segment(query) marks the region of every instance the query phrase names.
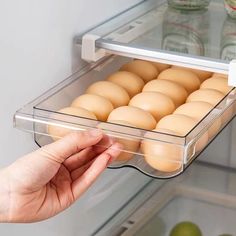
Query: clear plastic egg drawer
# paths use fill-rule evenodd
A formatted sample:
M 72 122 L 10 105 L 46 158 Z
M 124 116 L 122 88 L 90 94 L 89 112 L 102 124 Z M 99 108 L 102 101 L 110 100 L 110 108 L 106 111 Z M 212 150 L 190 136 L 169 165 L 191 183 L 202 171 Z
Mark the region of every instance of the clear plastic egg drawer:
M 14 119 L 15 125 L 18 128 L 33 133 L 35 141 L 39 146 L 44 146 L 62 137 L 63 130 L 80 132 L 81 131 L 93 129 L 102 129 L 106 135 L 113 137 L 123 144 L 123 149 L 117 160 L 110 164 L 109 168 L 117 168 L 130 167 L 135 168 L 145 174 L 155 178 L 168 178 L 173 177 L 183 172 L 188 166 L 207 146 L 230 121 L 236 115 L 236 92 L 234 88 L 204 117 L 184 136 L 168 133 L 132 127 L 122 122 L 113 122 L 101 121 L 90 118 L 85 118 L 74 115 L 68 115 L 59 111 L 66 107 L 70 107 L 72 102 L 79 96 L 85 93 L 86 89 L 92 84 L 98 81 L 104 80 L 113 73 L 119 70 L 120 67 L 132 59 L 123 57 L 113 56 L 94 64 L 86 67 L 65 80 L 35 100 L 16 112 Z M 104 144 L 100 143 L 98 145 L 104 146 Z M 57 132 L 50 131 L 55 129 Z

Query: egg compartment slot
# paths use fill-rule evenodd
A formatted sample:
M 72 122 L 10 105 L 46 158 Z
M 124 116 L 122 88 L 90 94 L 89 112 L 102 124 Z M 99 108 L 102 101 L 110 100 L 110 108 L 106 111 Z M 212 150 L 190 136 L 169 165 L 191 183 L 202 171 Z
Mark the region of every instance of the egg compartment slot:
M 125 146 L 117 160 L 110 165 L 110 168 L 119 168 L 128 167 L 135 168 L 145 174 L 154 178 L 160 178 L 164 179 L 173 177 L 183 172 L 186 168 L 199 154 L 235 115 L 235 88 L 208 114 L 185 136 L 180 136 L 131 127 L 125 124 L 119 124 L 111 122 L 103 122 L 89 118 L 83 118 L 77 115 L 71 115 L 60 113 L 60 109 L 70 106 L 73 100 L 84 93 L 85 91 L 92 83 L 106 79 L 109 75 L 118 70 L 124 64 L 131 60 L 128 58 L 117 56 L 111 56 L 92 65 L 87 66 L 48 91 L 44 94 L 15 113 L 14 120 L 15 126 L 26 131 L 33 133 L 35 141 L 39 146 L 43 146 L 63 136 L 64 135 L 49 132 L 49 127 L 58 130 L 56 131 L 65 129 L 69 132 L 74 131 L 80 131 L 92 129 L 103 129 L 108 136 L 114 137 Z M 210 127 L 214 125 L 215 121 L 222 118 L 227 113 L 228 117 L 214 135 L 206 141 L 201 140 Z M 97 145 L 107 148 L 109 144 L 100 143 Z M 228 111 L 232 108 L 231 112 Z

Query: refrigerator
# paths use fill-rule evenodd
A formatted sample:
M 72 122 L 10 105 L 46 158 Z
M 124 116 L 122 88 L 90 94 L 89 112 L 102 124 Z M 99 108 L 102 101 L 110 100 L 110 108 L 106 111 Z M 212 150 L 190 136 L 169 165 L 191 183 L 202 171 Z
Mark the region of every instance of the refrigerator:
M 180 222 L 189 221 L 198 225 L 204 235 L 210 236 L 223 234 L 236 235 L 235 219 L 236 215 L 236 159 L 236 122 L 234 118 L 236 113 L 235 69 L 236 49 L 236 21 L 227 16 L 222 1 L 212 0 L 208 9 L 197 11 L 180 11 L 169 8 L 165 0 L 127 1 L 63 1 L 27 1 L 19 2 L 2 0 L 0 9 L 2 34 L 1 41 L 1 90 L 2 118 L 2 134 L 0 140 L 1 153 L 0 164 L 4 167 L 23 155 L 51 142 L 52 138 L 48 132 L 48 126 L 65 127 L 71 130 L 84 130 L 97 127 L 98 121 L 57 113 L 60 109 L 67 106 L 92 83 L 102 80 L 134 58 L 207 71 L 214 73 L 228 74 L 228 80 L 232 88 L 214 108 L 185 136 L 167 135 L 160 132 L 153 132 L 117 124 L 104 122 L 105 126 L 104 131 L 109 135 L 128 141 L 152 142 L 153 145 L 168 144 L 171 148 L 178 149 L 180 156 L 179 160 L 167 159 L 170 164 L 177 163 L 178 168 L 168 172 L 155 169 L 146 163 L 144 153 L 140 150 L 131 151 L 134 157 L 127 161 L 117 161 L 109 167 L 83 197 L 67 210 L 54 218 L 34 224 L 0 224 L 0 235 L 110 235 L 169 235 L 174 226 Z M 220 118 L 221 123 L 212 136 L 202 145 L 204 134 L 213 128 Z M 128 148 L 122 151 L 129 153 Z

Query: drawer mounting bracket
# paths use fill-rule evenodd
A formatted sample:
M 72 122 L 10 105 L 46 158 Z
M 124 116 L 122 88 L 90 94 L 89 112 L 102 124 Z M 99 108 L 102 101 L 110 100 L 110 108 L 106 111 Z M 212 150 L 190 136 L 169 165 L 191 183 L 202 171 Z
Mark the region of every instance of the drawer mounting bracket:
M 236 87 L 236 60 L 232 60 L 229 65 L 228 81 L 230 87 L 231 86 Z
M 82 39 L 82 52 L 81 50 L 82 55 L 81 56 L 83 60 L 90 62 L 94 62 L 98 61 L 98 60 L 103 58 L 106 54 L 106 53 L 105 49 L 97 49 L 95 44 L 97 39 L 101 38 L 100 37 L 96 35 L 90 34 L 85 34 Z

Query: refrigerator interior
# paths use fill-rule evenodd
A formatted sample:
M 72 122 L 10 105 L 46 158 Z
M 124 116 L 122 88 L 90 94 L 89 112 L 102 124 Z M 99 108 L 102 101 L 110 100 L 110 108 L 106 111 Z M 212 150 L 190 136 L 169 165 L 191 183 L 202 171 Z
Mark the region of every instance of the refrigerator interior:
M 68 210 L 65 214 L 45 223 L 36 224 L 39 230 L 35 232 L 35 225 L 29 226 L 16 226 L 9 228 L 7 225 L 1 226 L 1 232 L 11 232 L 11 235 L 17 235 L 18 232 L 23 232 L 30 236 L 33 231 L 36 235 L 74 235 L 111 235 L 117 232 L 117 235 L 133 235 L 148 234 L 148 232 L 158 220 L 160 235 L 168 235 L 170 229 L 178 222 L 186 219 L 196 222 L 207 236 L 224 233 L 230 233 L 234 236 L 235 231 L 233 219 L 235 219 L 235 189 L 234 184 L 235 178 L 234 169 L 230 168 L 236 167 L 235 148 L 236 137 L 235 120 L 233 120 L 217 137 L 198 158 L 198 160 L 214 164 L 196 164 L 190 165 L 184 174 L 177 178 L 169 181 L 154 180 L 141 174 L 135 170 L 131 170 L 126 168 L 122 170 L 110 170 L 105 173 L 98 182 L 73 209 Z M 221 55 L 221 51 L 214 48 L 209 52 L 206 46 L 206 54 L 215 59 L 226 55 L 228 50 L 224 51 L 226 45 L 222 44 L 224 38 L 216 37 L 212 45 L 223 48 L 222 49 L 226 54 Z M 162 38 L 164 36 L 158 33 L 162 28 L 159 24 L 155 34 L 146 34 L 150 44 L 161 48 L 161 41 L 156 45 L 153 39 L 157 36 Z M 226 23 L 221 22 L 217 28 L 217 34 L 221 34 L 221 30 L 226 26 L 231 25 L 225 13 L 223 15 Z M 150 204 L 154 210 L 152 213 L 149 207 L 144 214 L 140 205 L 153 198 Z M 42 90 L 50 87 L 59 81 L 63 78 L 55 76 L 53 82 L 48 82 Z M 71 61 L 65 63 L 68 65 L 63 72 L 65 78 L 70 72 Z M 142 40 L 146 37 L 141 37 L 133 44 L 134 48 L 138 42 L 141 46 L 145 46 Z M 38 85 L 42 83 L 44 75 L 48 72 L 45 70 L 41 76 L 37 77 Z M 202 217 L 205 213 L 208 208 L 209 217 L 203 222 Z M 222 71 L 226 71 L 227 64 L 223 58 L 222 69 Z M 72 36 L 76 30 L 71 28 L 70 37 L 65 41 L 70 41 Z M 98 39 L 98 44 L 106 43 L 109 38 L 105 38 L 105 41 Z M 37 134 L 37 138 L 43 140 L 42 143 L 48 139 Z M 211 231 L 210 227 L 216 222 L 218 227 Z M 49 104 L 53 106 L 53 112 L 57 109 L 54 102 Z M 68 52 L 62 55 L 62 59 L 70 54 L 68 48 Z M 199 50 L 193 52 L 202 54 L 201 46 Z M 136 220 L 129 220 L 133 213 Z M 31 90 L 32 99 L 36 90 Z M 147 223 L 142 219 L 147 214 Z M 221 221 L 217 213 L 223 214 Z M 209 15 L 215 19 L 218 15 Z M 167 193 L 167 198 L 163 200 L 165 193 Z M 38 96 L 42 91 L 37 91 Z M 213 42 L 207 41 L 207 45 Z M 63 42 L 59 47 L 63 48 Z M 53 59 L 49 62 L 53 65 Z M 40 70 L 40 66 L 34 70 Z M 30 74 L 34 79 L 34 73 Z M 216 32 L 211 32 L 212 36 Z M 53 70 L 50 75 L 54 75 Z M 22 105 L 17 104 L 18 108 Z M 23 104 L 26 103 L 24 98 Z M 178 65 L 182 65 L 181 61 Z M 191 212 L 196 212 L 196 215 Z

